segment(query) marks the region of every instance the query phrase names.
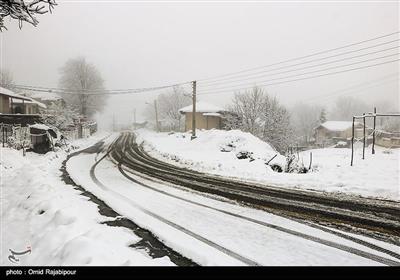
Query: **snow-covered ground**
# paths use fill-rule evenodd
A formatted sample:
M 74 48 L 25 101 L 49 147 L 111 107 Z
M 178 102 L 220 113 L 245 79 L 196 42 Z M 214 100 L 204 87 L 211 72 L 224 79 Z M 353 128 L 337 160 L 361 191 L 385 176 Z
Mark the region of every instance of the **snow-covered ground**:
M 121 214 L 154 233 L 161 241 L 183 255 L 202 265 L 381 265 L 382 263 L 353 252 L 359 250 L 392 260 L 397 260 L 388 255 L 313 227 L 262 211 L 219 200 L 179 188 L 168 183 L 154 181 L 134 175 L 125 170 L 130 177 L 141 183 L 133 182 L 120 173 L 116 165 L 107 158 L 99 162 L 94 171 L 95 179 L 93 179 L 88 171 L 100 157 L 95 154 L 82 154 L 69 160 L 66 167 L 74 180 L 103 200 Z M 399 252 L 399 247 L 394 245 L 364 237 L 356 237 L 395 252 Z
M 68 153 L 62 150 L 41 155 L 29 152 L 24 158 L 21 151 L 5 148 L 0 148 L 0 189 L 1 205 L 0 228 L 1 232 L 0 265 L 15 265 L 9 259 L 10 249 L 16 252 L 21 252 L 31 248 L 31 254 L 17 256 L 19 261 L 16 265 L 172 265 L 168 258 L 151 259 L 145 252 L 127 247 L 141 239 L 127 229 L 118 227 L 111 227 L 100 223 L 113 219 L 99 214 L 96 204 L 89 201 L 87 197 L 80 195 L 81 192 L 66 184 L 60 179 L 61 173 L 60 168 Z M 75 141 L 74 145 L 84 148 L 96 142 L 107 135 L 100 133 L 92 137 Z
M 276 186 L 334 192 L 341 192 L 400 201 L 400 149 L 394 149 L 390 150 L 377 146 L 376 154 L 372 155 L 369 146 L 366 152 L 365 160 L 362 160 L 362 147 L 358 142 L 354 159 L 354 166 L 350 167 L 351 150 L 346 148 L 332 148 L 316 149 L 300 153 L 300 159 L 304 162 L 305 166 L 309 165 L 310 151 L 313 156 L 312 163 L 313 171 L 306 174 L 284 173 L 276 173 L 264 164 L 277 153 L 270 145 L 251 135 L 237 130 L 230 131 L 216 130 L 197 130 L 197 139 L 190 140 L 190 133 L 157 133 L 142 129 L 138 132 L 138 141 L 144 144 L 144 148 L 151 156 L 179 166 L 224 176 L 234 177 L 243 180 L 249 180 Z M 236 154 L 241 151 L 248 151 L 253 152 L 253 161 L 246 159 L 237 159 Z M 279 154 L 270 164 L 276 163 L 285 164 L 285 158 Z M 221 151 L 222 147 L 225 152 Z

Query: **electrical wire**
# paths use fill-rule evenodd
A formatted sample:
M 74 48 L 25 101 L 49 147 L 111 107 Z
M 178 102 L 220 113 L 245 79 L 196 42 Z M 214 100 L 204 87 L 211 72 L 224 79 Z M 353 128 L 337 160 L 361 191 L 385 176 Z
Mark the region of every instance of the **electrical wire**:
M 356 50 L 327 57 L 317 59 L 291 65 L 258 72 L 251 74 L 242 75 L 235 77 L 227 78 L 219 80 L 214 82 L 203 83 L 199 84 L 203 87 L 207 87 L 224 83 L 223 81 L 228 81 L 227 83 L 232 83 L 238 81 L 251 80 L 257 78 L 261 78 L 267 76 L 271 76 L 280 74 L 285 73 L 297 71 L 330 64 L 342 61 L 349 60 L 378 53 L 383 52 L 394 49 L 399 48 L 399 46 L 388 48 L 355 56 L 349 57 L 344 58 L 332 61 L 322 63 L 308 66 L 275 73 L 264 75 L 266 74 L 250 77 L 246 79 L 242 79 L 230 81 L 230 80 L 235 79 L 238 77 L 247 77 L 247 76 L 261 73 L 265 73 L 272 72 L 276 70 L 284 69 L 289 68 L 300 65 L 307 64 L 312 62 L 319 61 L 339 56 L 350 53 L 356 52 L 362 50 L 368 49 L 371 47 Z M 396 42 L 400 40 L 395 40 L 390 42 Z
M 307 72 L 288 76 L 275 78 L 267 80 L 259 81 L 259 83 L 268 83 L 273 81 L 302 76 L 315 73 L 322 72 L 334 69 L 341 68 L 364 63 L 377 60 L 399 55 L 399 53 L 395 53 L 397 54 L 392 54 L 380 57 L 375 58 L 347 64 L 335 66 L 317 70 Z M 240 84 L 220 87 L 219 87 L 211 89 L 211 91 L 212 91 L 229 88 L 237 86 L 244 86 L 249 85 L 249 82 L 248 82 Z M 252 82 L 251 84 L 252 86 L 256 83 Z
M 339 74 L 358 70 L 365 69 L 378 66 L 396 62 L 400 60 L 400 59 L 395 59 L 397 60 L 393 60 L 375 64 L 358 67 L 339 71 L 328 73 L 301 78 L 278 82 L 272 83 L 261 84 L 257 85 L 261 87 L 275 85 L 284 84 L 299 81 L 311 79 L 321 77 Z M 249 86 L 240 88 L 236 88 L 221 90 L 208 91 L 204 92 L 201 92 L 197 95 L 201 95 L 218 93 L 230 91 L 236 91 L 245 90 L 253 87 L 256 86 L 256 85 L 251 85 L 253 86 Z
M 238 74 L 251 71 L 265 68 L 282 64 L 293 61 L 299 60 L 310 57 L 315 56 L 326 53 L 331 52 L 342 49 L 372 41 L 392 36 L 400 33 L 400 31 L 396 31 L 398 32 L 395 32 L 380 36 L 365 40 L 350 44 L 349 44 L 339 47 L 317 52 L 307 55 L 286 60 L 267 65 L 256 67 L 234 72 L 229 73 L 201 79 L 196 80 L 198 81 L 202 81 L 213 80 L 222 77 L 230 76 L 236 74 Z

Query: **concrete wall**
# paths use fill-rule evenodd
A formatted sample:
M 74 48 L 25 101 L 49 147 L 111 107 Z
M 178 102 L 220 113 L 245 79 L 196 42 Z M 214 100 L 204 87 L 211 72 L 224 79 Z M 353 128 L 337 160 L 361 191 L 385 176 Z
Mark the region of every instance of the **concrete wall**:
M 217 116 L 204 116 L 203 113 L 196 113 L 196 128 L 199 129 L 213 129 L 211 128 L 221 129 L 222 123 L 221 118 Z M 193 130 L 192 129 L 192 112 L 187 112 L 189 113 L 185 113 L 185 131 Z

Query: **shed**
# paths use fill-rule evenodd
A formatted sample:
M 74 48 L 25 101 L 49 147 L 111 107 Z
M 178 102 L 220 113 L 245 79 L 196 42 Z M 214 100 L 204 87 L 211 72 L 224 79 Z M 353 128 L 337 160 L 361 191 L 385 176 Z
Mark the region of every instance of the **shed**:
M 352 121 L 327 121 L 314 128 L 315 134 L 315 143 L 319 145 L 324 144 L 329 144 L 333 143 L 337 141 L 345 141 L 352 136 Z M 355 122 L 355 137 L 361 137 L 363 130 L 363 124 L 359 122 Z
M 222 108 L 215 105 L 204 102 L 196 102 L 196 129 L 211 129 L 215 128 L 217 129 L 221 129 L 223 124 L 222 115 L 226 110 Z M 185 115 L 185 131 L 188 131 L 192 129 L 192 119 L 193 105 L 189 105 L 178 110 L 180 113 Z

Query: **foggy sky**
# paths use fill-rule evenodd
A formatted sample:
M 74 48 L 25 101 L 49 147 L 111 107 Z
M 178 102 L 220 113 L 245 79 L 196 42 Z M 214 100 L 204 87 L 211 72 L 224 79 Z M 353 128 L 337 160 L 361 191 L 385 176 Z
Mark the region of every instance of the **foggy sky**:
M 59 1 L 53 13 L 39 16 L 39 25 L 35 28 L 26 23 L 20 31 L 16 21 L 5 21 L 8 31 L 1 32 L 1 68 L 7 68 L 13 73 L 15 82 L 19 84 L 54 87 L 58 86 L 60 67 L 70 58 L 84 56 L 98 67 L 109 89 L 148 87 L 198 79 L 228 73 L 281 61 L 391 33 L 399 30 L 399 6 L 397 2 L 363 2 L 359 3 L 321 2 L 281 3 L 275 2 L 207 3 L 184 3 L 174 2 L 164 3 L 124 1 Z M 398 72 L 399 64 L 395 63 L 374 68 L 287 84 L 267 87 L 268 92 L 276 96 L 287 106 L 299 101 L 321 103 L 327 105 L 335 99 L 322 96 L 357 85 L 377 80 Z M 143 118 L 141 114 L 146 102 L 152 102 L 157 93 L 145 93 L 138 95 L 111 97 L 101 120 L 110 120 L 111 113 L 115 112 L 118 121 L 131 120 L 133 107 L 138 109 L 138 120 Z M 372 103 L 383 100 L 398 104 L 399 85 L 398 81 L 391 81 L 353 93 Z M 199 96 L 200 100 L 220 105 L 226 105 L 232 96 L 231 92 Z

